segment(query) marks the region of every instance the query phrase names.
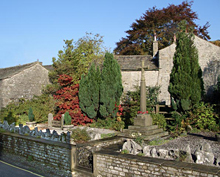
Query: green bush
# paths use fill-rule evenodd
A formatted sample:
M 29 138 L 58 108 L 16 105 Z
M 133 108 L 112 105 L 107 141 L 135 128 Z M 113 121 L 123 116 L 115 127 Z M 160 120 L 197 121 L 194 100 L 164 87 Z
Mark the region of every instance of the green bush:
M 65 126 L 66 125 L 71 125 L 71 121 L 72 119 L 70 115 L 69 116 L 69 112 L 66 112 L 64 115 Z
M 48 119 L 48 114 L 50 113 L 54 114 L 55 105 L 55 101 L 52 96 L 51 96 L 44 94 L 40 96 L 34 96 L 33 99 L 30 100 L 20 99 L 16 102 L 13 102 L 7 105 L 6 108 L 2 108 L 0 112 L 0 119 L 2 120 L 9 120 L 9 123 L 10 122 L 16 122 L 16 124 L 18 124 L 19 118 L 20 116 L 25 115 L 27 116 L 29 111 L 30 106 L 33 110 L 33 114 L 35 115 L 35 121 L 38 122 L 46 122 Z M 9 119 L 11 119 L 11 114 L 13 119 L 14 120 L 10 121 Z
M 30 122 L 33 122 L 34 121 L 34 117 L 36 116 L 34 116 L 32 108 L 31 107 L 29 108 L 28 117 Z
M 17 117 L 12 111 L 11 111 L 7 112 L 7 113 L 4 118 L 4 120 L 6 120 L 7 121 L 9 125 L 14 122 L 16 123 L 18 118 Z
M 156 125 L 158 125 L 159 128 L 163 128 L 163 130 L 166 130 L 167 123 L 165 118 L 163 114 L 151 114 L 153 120 L 153 124 Z
M 124 123 L 123 121 L 118 119 L 119 118 L 113 118 L 109 117 L 105 119 L 102 119 L 98 118 L 97 121 L 91 124 L 90 123 L 90 127 L 102 128 L 115 130 L 118 131 L 119 131 L 124 128 Z
M 218 115 L 214 112 L 213 105 L 206 104 L 203 102 L 202 102 L 197 106 L 195 106 L 193 110 L 189 112 L 189 118 L 191 122 L 191 124 L 195 126 L 197 128 L 201 130 L 203 130 L 207 129 L 211 131 L 215 131 L 219 130 L 218 122 L 219 124 L 219 119 Z
M 185 124 L 187 116 L 187 114 L 181 114 L 178 112 L 177 111 L 173 111 L 171 114 L 173 115 L 171 117 L 174 119 L 170 121 L 167 123 L 168 130 L 172 132 L 178 136 L 184 131 L 185 131 L 186 127 Z
M 24 115 L 20 115 L 17 120 L 17 125 L 21 124 L 25 125 L 27 121 L 28 123 L 29 120 L 28 115 L 22 114 Z
M 89 141 L 91 138 L 86 130 L 87 129 L 83 129 L 77 128 L 73 130 L 72 129 L 72 133 L 71 138 L 76 142 L 82 142 Z

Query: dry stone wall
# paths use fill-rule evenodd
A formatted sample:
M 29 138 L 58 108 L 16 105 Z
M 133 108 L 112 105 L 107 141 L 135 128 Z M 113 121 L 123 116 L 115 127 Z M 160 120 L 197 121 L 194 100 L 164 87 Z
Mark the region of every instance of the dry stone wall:
M 51 171 L 59 171 L 67 175 L 67 176 L 71 174 L 71 149 L 75 148 L 73 145 L 45 140 L 22 135 L 14 134 L 7 132 L 3 133 L 0 133 L 0 147 L 1 151 L 0 153 L 0 157 L 9 154 L 13 154 L 16 156 L 20 156 L 24 157 L 28 160 L 39 162 L 42 166 L 49 167 Z

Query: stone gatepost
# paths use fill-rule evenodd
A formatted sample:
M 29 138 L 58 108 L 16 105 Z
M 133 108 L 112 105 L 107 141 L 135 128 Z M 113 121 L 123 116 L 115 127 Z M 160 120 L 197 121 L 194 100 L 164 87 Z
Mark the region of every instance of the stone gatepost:
M 142 112 L 146 112 L 146 85 L 145 81 L 144 66 L 144 60 L 142 60 L 141 77 L 141 81 L 140 85 L 141 83 L 140 94 L 140 111 Z M 152 124 L 152 119 L 150 115 L 151 114 L 137 114 L 137 116 L 134 120 L 134 125 L 137 126 L 151 126 Z
M 52 127 L 53 115 L 54 114 L 50 113 L 48 115 L 48 127 Z

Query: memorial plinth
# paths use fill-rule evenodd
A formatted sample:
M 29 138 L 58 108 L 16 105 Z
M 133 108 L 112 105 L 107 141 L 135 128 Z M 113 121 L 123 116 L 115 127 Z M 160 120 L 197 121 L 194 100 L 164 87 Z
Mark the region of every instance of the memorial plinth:
M 146 126 L 144 127 L 148 126 L 151 126 L 153 122 L 152 123 L 152 118 L 150 114 L 137 114 L 137 116 L 138 117 L 134 118 L 134 126 L 142 126 L 140 127 Z

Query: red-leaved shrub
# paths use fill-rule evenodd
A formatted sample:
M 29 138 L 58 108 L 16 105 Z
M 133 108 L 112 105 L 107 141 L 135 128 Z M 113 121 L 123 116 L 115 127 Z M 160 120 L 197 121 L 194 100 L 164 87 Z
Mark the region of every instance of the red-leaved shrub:
M 89 118 L 83 114 L 79 106 L 79 100 L 78 96 L 79 88 L 79 84 L 72 85 L 72 77 L 68 75 L 62 74 L 64 75 L 60 75 L 58 81 L 60 85 L 62 88 L 55 93 L 54 98 L 57 100 L 56 105 L 58 109 L 58 111 L 56 115 L 54 117 L 55 120 L 59 120 L 61 119 L 61 115 L 68 111 L 72 119 L 71 123 L 74 125 L 84 125 L 87 123 L 91 123 L 92 121 L 93 120 Z

